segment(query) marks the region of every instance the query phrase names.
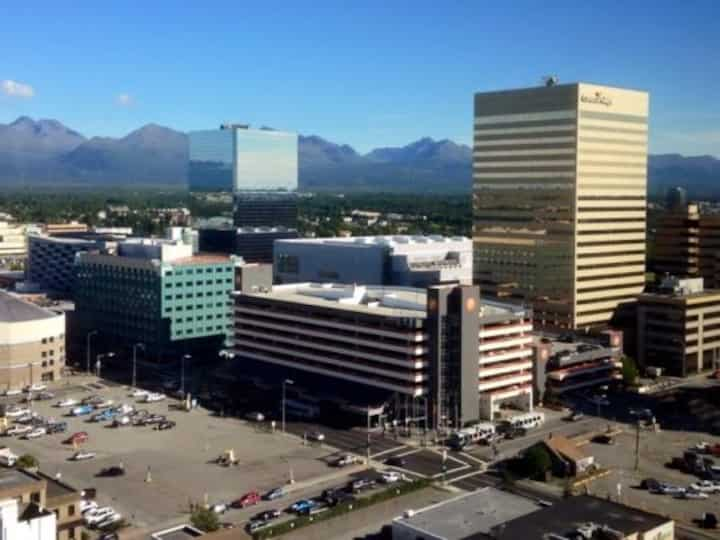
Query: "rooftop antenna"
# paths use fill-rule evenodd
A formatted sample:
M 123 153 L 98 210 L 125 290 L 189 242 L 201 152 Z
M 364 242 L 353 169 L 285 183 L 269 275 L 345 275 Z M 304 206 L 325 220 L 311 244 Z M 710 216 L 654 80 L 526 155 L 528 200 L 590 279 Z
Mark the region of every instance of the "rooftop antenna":
M 555 75 L 546 75 L 541 78 L 541 79 L 545 87 L 551 87 L 556 86 L 559 82 L 559 78 Z

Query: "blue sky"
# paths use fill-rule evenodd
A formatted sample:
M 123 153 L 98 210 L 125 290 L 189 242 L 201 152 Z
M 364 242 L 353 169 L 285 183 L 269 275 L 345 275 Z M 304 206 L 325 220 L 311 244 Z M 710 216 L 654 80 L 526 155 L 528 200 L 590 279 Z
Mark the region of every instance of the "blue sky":
M 373 147 L 403 145 L 424 135 L 470 143 L 472 124 L 472 96 L 475 91 L 538 85 L 541 75 L 555 73 L 565 82 L 579 80 L 645 89 L 651 93 L 651 151 L 720 155 L 720 2 L 716 1 L 510 1 L 506 2 L 397 0 L 351 2 L 329 1 L 206 1 L 40 2 L 29 0 L 0 5 L 0 122 L 5 123 L 21 115 L 57 119 L 87 135 L 120 136 L 150 121 L 184 130 L 211 128 L 223 121 L 241 121 L 321 136 L 365 151 Z

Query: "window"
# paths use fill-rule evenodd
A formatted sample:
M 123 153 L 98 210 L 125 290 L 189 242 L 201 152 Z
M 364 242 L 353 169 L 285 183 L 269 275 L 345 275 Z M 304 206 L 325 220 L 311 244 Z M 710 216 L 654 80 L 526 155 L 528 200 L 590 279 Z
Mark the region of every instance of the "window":
M 49 339 L 50 343 L 53 343 L 55 338 L 54 337 L 50 337 Z
M 68 539 L 71 540 L 75 540 L 76 538 L 76 532 L 75 534 L 76 528 L 74 527 L 70 527 L 72 528 L 67 529 L 68 533 Z
M 54 356 L 54 350 L 50 350 L 49 353 L 50 356 Z
M 41 356 L 42 358 L 46 358 L 47 357 L 47 353 L 46 351 L 42 351 Z
M 42 367 L 44 368 L 47 367 L 47 361 L 43 361 L 42 363 Z
M 75 514 L 75 506 L 73 505 L 69 505 L 68 508 L 68 516 L 74 516 Z
M 42 344 L 46 344 L 47 342 L 47 338 L 42 338 L 41 342 Z

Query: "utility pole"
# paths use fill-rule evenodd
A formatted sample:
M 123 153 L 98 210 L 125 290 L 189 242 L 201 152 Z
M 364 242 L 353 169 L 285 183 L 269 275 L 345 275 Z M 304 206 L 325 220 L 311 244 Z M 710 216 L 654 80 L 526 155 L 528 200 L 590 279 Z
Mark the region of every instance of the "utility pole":
M 86 355 L 86 371 L 87 375 L 90 375 L 91 351 L 90 348 L 90 340 L 92 336 L 97 335 L 98 331 L 93 329 L 92 331 L 88 332 L 87 336 Z
M 288 379 L 284 379 L 282 383 L 282 402 L 281 406 L 282 412 L 282 431 L 284 435 L 286 431 L 286 384 L 293 385 L 295 381 Z
M 640 421 L 637 421 L 636 426 L 636 430 L 635 453 L 635 470 L 638 471 L 640 462 Z
M 137 355 L 137 348 L 139 347 L 144 350 L 144 343 L 137 343 L 133 345 L 133 362 L 132 383 L 132 387 L 135 388 L 136 386 L 136 379 L 137 371 L 136 367 Z
M 366 446 L 367 462 L 368 466 L 370 462 L 371 452 L 371 438 L 370 431 L 371 427 L 370 414 L 370 405 L 368 405 L 367 410 L 367 442 Z

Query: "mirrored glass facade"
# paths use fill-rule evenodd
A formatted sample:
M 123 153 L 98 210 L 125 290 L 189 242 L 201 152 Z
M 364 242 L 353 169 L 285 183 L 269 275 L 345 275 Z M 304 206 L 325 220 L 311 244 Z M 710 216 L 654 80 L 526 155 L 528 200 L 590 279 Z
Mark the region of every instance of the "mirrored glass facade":
M 190 192 L 207 192 L 217 191 L 232 192 L 234 185 L 234 134 L 232 130 L 223 130 L 198 131 L 189 133 L 189 156 L 188 179 Z

